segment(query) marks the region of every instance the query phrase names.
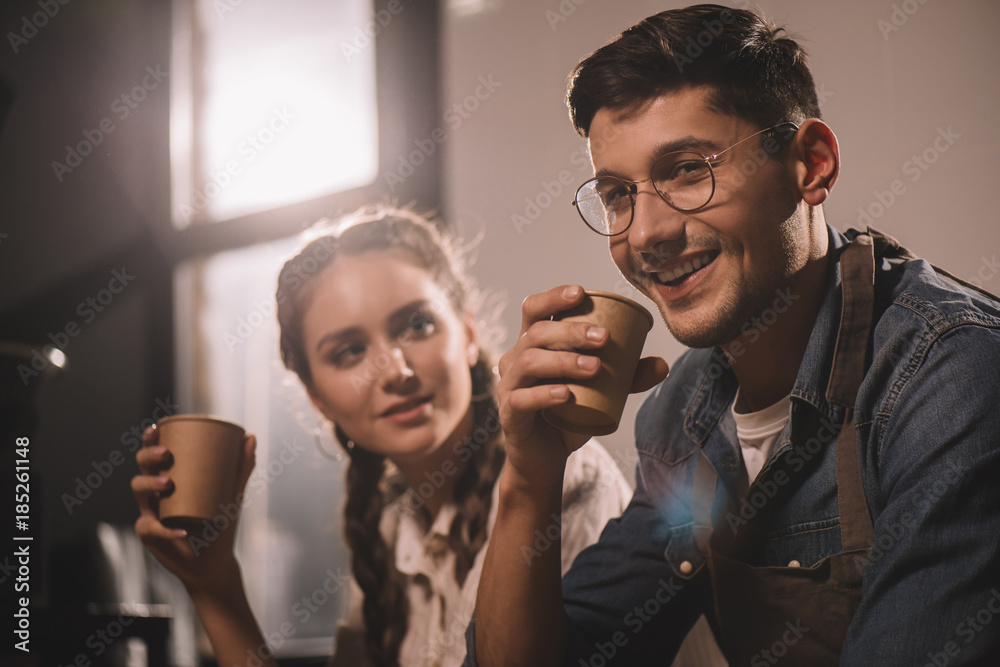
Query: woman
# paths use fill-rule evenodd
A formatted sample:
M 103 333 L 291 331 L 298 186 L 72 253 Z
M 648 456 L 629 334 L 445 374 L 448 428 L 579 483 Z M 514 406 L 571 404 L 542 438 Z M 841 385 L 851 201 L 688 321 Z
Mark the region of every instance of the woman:
M 493 365 L 471 305 L 476 295 L 448 237 L 422 217 L 406 210 L 369 208 L 341 220 L 285 264 L 279 277 L 277 295 L 282 360 L 301 380 L 315 406 L 329 419 L 351 462 L 347 474 L 346 537 L 351 550 L 353 576 L 349 616 L 338 632 L 334 665 L 459 665 L 465 653 L 463 632 L 471 616 L 487 539 L 495 518 L 497 482 L 505 457 L 495 398 Z M 265 665 L 270 656 L 246 600 L 239 568 L 232 551 L 233 531 L 196 556 L 182 532 L 169 530 L 156 519 L 156 495 L 169 490 L 169 454 L 157 446 L 154 428 L 137 456 L 141 472 L 132 482 L 142 512 L 135 529 L 150 551 L 185 583 L 221 664 L 243 664 L 252 655 Z M 563 516 L 554 518 L 551 531 L 523 549 L 527 566 L 561 529 L 563 571 L 582 548 L 595 541 L 607 520 L 620 514 L 631 492 L 609 454 L 593 442 L 572 457 L 564 485 Z M 240 481 L 243 489 L 253 465 L 254 435 L 246 438 Z

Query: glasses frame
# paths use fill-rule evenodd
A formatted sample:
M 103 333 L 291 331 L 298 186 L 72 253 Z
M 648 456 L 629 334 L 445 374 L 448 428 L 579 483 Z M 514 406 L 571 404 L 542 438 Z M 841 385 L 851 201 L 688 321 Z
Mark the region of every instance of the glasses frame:
M 654 189 L 662 200 L 677 211 L 687 213 L 697 211 L 708 205 L 714 196 L 716 181 L 713 164 L 719 157 L 743 143 L 759 135 L 765 140 L 779 134 L 796 133 L 800 127 L 792 122 L 786 121 L 758 131 L 740 140 L 719 152 L 706 156 L 692 150 L 672 151 L 657 158 L 651 166 L 649 178 L 636 181 L 630 181 L 614 176 L 602 176 L 589 179 L 578 187 L 572 204 L 589 229 L 602 236 L 608 237 L 620 235 L 628 231 L 634 219 L 635 198 L 640 184 L 647 182 L 653 183 Z M 669 200 L 666 195 L 656 187 L 653 177 L 657 164 L 668 157 L 681 153 L 701 156 L 708 167 L 712 185 L 709 197 L 703 204 L 693 208 L 681 208 Z M 594 181 L 608 179 L 616 180 L 624 186 L 630 197 L 630 210 L 628 223 L 621 230 L 609 234 L 594 228 L 586 218 L 578 205 L 580 191 Z

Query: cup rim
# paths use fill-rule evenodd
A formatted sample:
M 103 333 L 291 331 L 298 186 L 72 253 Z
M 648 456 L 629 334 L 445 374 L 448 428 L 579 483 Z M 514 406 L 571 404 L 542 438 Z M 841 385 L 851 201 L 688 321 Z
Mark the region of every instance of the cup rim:
M 634 308 L 644 314 L 649 323 L 649 328 L 652 329 L 655 323 L 653 316 L 643 305 L 629 298 L 616 293 L 599 290 L 584 290 L 587 295 L 592 297 L 596 296 L 616 300 L 624 303 Z
M 213 415 L 203 414 L 184 414 L 173 415 L 160 419 L 157 423 L 157 429 L 166 423 L 184 421 L 205 421 L 215 423 L 227 427 L 237 429 L 242 433 L 245 433 L 245 429 L 238 424 Z

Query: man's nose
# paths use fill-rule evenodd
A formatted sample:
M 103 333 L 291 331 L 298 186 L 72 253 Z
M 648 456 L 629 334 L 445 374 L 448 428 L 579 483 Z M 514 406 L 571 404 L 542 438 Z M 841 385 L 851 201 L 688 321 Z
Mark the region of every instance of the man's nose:
M 629 243 L 637 252 L 655 255 L 657 246 L 664 242 L 675 241 L 683 235 L 685 214 L 673 209 L 661 196 L 649 182 L 640 184 L 634 197 L 633 219 L 627 235 Z

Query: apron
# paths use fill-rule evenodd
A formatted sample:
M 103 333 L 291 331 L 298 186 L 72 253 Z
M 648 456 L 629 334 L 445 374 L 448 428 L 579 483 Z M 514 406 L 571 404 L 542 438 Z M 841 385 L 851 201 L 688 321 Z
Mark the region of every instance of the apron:
M 837 665 L 849 625 L 860 601 L 862 574 L 873 539 L 873 526 L 862 482 L 853 416 L 857 392 L 865 373 L 866 352 L 872 325 L 874 297 L 875 244 L 892 256 L 913 256 L 886 238 L 872 232 L 860 235 L 843 250 L 840 258 L 843 298 L 843 308 L 826 396 L 828 401 L 845 408 L 845 417 L 836 438 L 836 474 L 842 550 L 811 566 L 755 567 L 744 563 L 737 554 L 753 552 L 753 543 L 760 544 L 766 532 L 766 512 L 734 536 L 722 528 L 714 535 L 711 511 L 719 480 L 704 454 L 700 457 L 695 474 L 692 501 L 696 540 L 710 574 L 715 615 L 714 627 L 723 652 L 732 666 L 771 664 L 777 660 L 789 665 Z

